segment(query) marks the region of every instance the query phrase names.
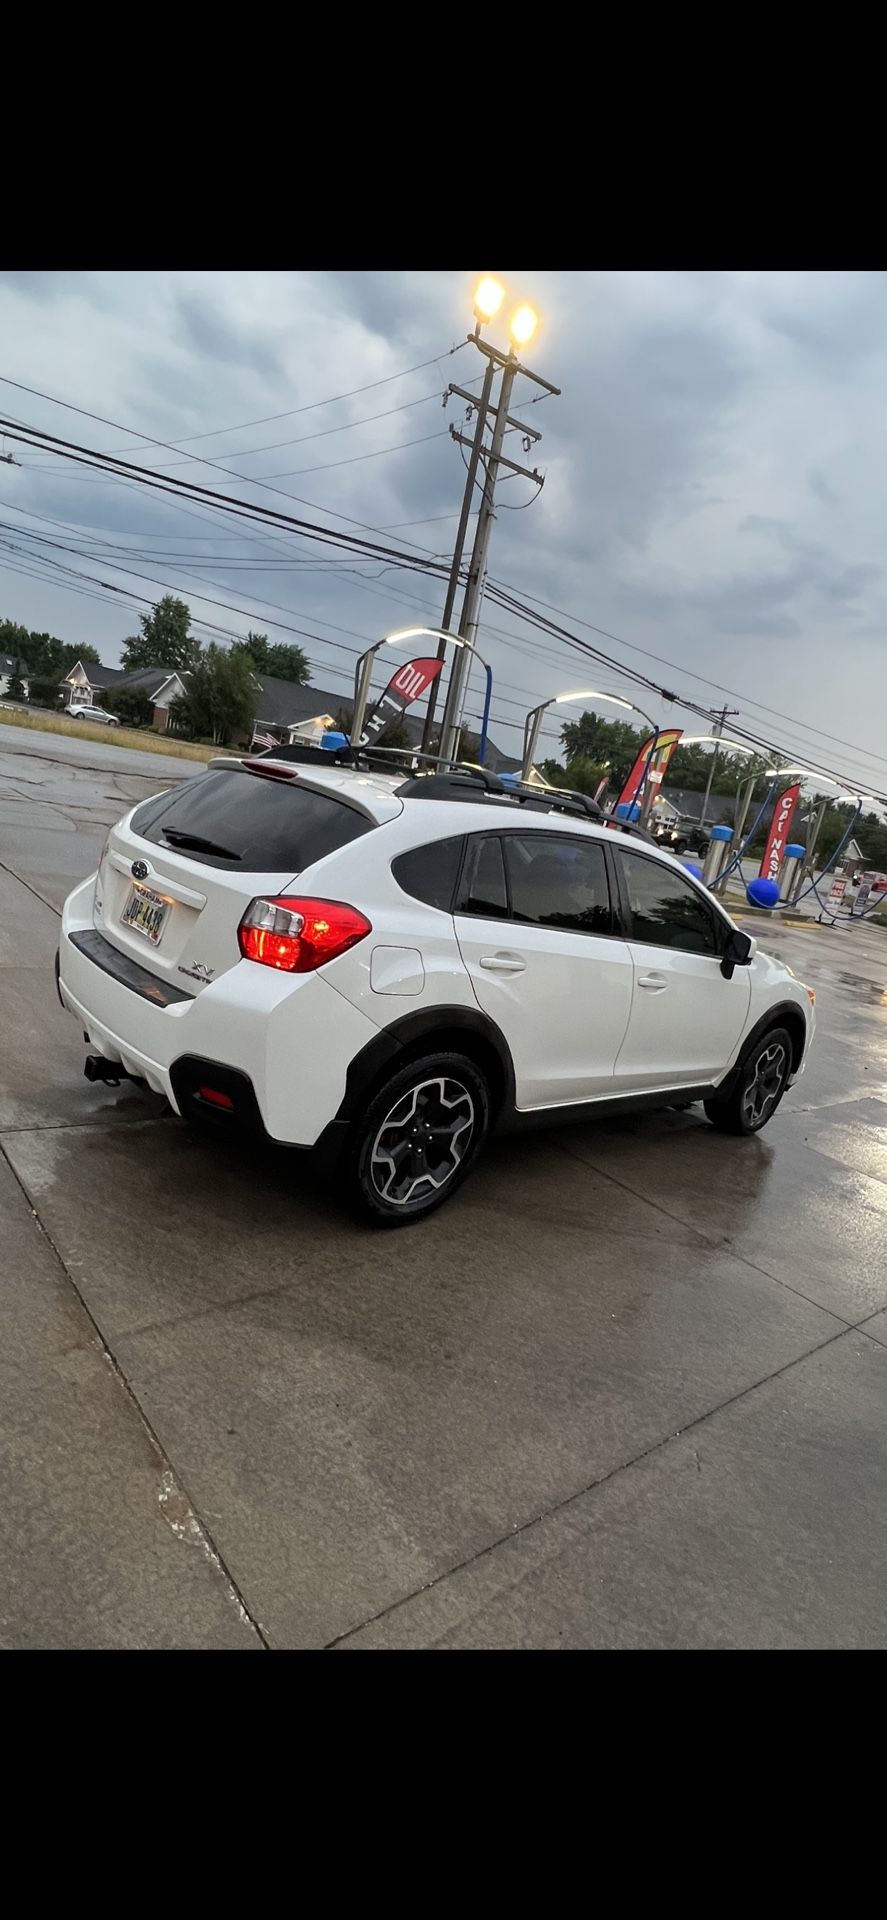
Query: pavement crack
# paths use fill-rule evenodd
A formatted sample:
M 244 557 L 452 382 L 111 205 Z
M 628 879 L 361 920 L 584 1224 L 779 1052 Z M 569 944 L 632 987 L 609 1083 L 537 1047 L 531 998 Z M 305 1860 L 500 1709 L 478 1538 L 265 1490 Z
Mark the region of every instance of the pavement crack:
M 325 1643 L 324 1651 L 333 1650 L 355 1637 L 366 1628 L 393 1614 L 417 1598 L 478 1563 L 512 1540 L 530 1532 L 547 1520 L 569 1509 L 586 1496 L 662 1451 L 727 1409 L 739 1403 L 773 1381 L 781 1378 L 810 1358 L 857 1329 L 841 1324 L 838 1330 L 772 1372 L 764 1375 L 691 1420 L 684 1426 L 660 1437 L 628 1459 L 619 1463 L 523 1522 L 519 1523 L 442 1572 Z M 696 1469 L 701 1473 L 698 1453 L 694 1448 Z
M 36 887 L 8 864 L 0 859 L 0 869 L 22 886 L 61 920 L 61 910 Z
M 690 1222 L 652 1196 L 639 1193 L 628 1181 L 621 1179 L 607 1168 L 598 1165 L 562 1142 L 558 1142 L 560 1151 L 605 1178 L 634 1199 L 640 1199 L 676 1223 L 695 1232 L 703 1243 L 715 1250 L 728 1252 L 732 1258 L 779 1286 L 818 1311 L 841 1323 L 843 1330 L 852 1330 L 855 1324 L 832 1307 L 827 1308 L 798 1287 L 765 1268 L 737 1248 L 732 1238 L 721 1233 L 715 1234 Z
M 36 1227 L 45 1240 L 94 1331 L 101 1353 L 115 1375 L 148 1437 L 157 1457 L 163 1463 L 158 1497 L 164 1517 L 174 1530 L 180 1524 L 187 1530 L 176 1536 L 198 1542 L 223 1578 L 231 1599 L 264 1648 L 268 1649 L 268 1638 L 257 1618 L 251 1611 L 237 1582 L 187 1491 L 184 1480 L 177 1472 L 160 1438 L 50 1232 L 40 1217 L 23 1181 L 0 1141 L 0 1153 L 23 1196 Z

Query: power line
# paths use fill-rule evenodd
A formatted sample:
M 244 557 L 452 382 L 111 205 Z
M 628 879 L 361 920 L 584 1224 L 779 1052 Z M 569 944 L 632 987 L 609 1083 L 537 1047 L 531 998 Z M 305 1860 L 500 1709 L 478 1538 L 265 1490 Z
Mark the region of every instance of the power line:
M 254 448 L 221 450 L 217 456 L 221 459 L 249 457 L 263 452 L 296 445 L 317 439 L 351 431 L 363 425 L 387 418 L 440 399 L 440 392 L 436 390 L 393 408 L 382 410 L 371 415 L 290 439 L 278 440 Z M 172 467 L 188 464 L 205 464 L 199 455 L 182 459 L 158 462 L 158 469 L 168 472 Z
M 799 722 L 796 718 L 753 699 L 735 689 L 718 682 L 689 668 L 682 667 L 649 649 L 643 648 L 591 623 L 574 614 L 545 601 L 541 597 L 527 594 L 527 598 L 536 605 L 569 619 L 574 619 L 587 630 L 597 633 L 617 645 L 624 647 L 645 657 L 656 660 L 658 664 L 667 666 L 670 670 L 689 674 L 690 678 L 741 701 L 753 710 L 787 722 L 792 725 L 800 725 L 803 731 L 807 731 L 820 738 L 845 747 L 854 752 L 864 751 L 842 737 L 816 727 L 813 723 Z M 136 429 L 128 429 L 102 416 L 64 401 L 59 398 L 12 380 L 8 377 L 0 376 L 2 383 L 58 405 L 104 424 L 116 427 L 120 430 L 138 433 Z M 239 475 L 232 469 L 224 467 L 217 461 L 209 460 L 202 463 L 213 466 L 235 478 L 242 478 L 247 484 L 265 486 L 276 478 L 296 477 L 299 472 L 317 471 L 321 469 L 309 469 L 295 470 L 291 473 L 268 476 L 267 480 L 258 481 L 248 476 Z M 145 434 L 140 434 L 138 440 L 176 452 L 184 442 L 174 443 L 160 440 Z M 433 356 L 432 360 L 422 363 L 406 372 L 418 371 L 426 365 L 437 364 L 438 360 L 449 357 L 462 349 L 468 342 L 462 342 L 448 350 L 447 355 Z M 352 394 L 345 394 L 333 397 L 343 399 L 374 386 L 384 384 L 405 374 L 389 376 L 384 380 L 370 383 L 363 388 L 352 390 Z M 488 592 L 494 587 L 502 587 L 509 591 L 509 583 L 492 581 L 488 582 Z M 519 617 L 526 617 L 521 611 L 519 605 L 512 603 L 511 610 Z M 283 492 L 285 497 L 296 498 L 281 489 L 269 486 L 269 490 Z M 367 528 L 367 523 L 352 521 L 351 524 L 365 526 L 369 532 L 377 529 Z M 291 414 L 312 409 L 308 407 L 290 410 Z M 354 456 L 355 459 L 378 457 L 373 454 L 365 456 Z M 287 415 L 267 416 L 266 420 L 285 417 Z M 334 466 L 351 462 L 334 462 L 327 464 Z M 314 510 L 333 511 L 325 508 L 318 509 L 315 503 Z M 334 513 L 333 518 L 348 518 Z M 417 441 L 400 445 L 421 444 Z M 191 439 L 212 436 L 191 436 Z M 54 437 L 41 434 L 42 439 Z M 333 402 L 323 402 L 316 405 L 330 404 Z M 248 424 L 262 424 L 256 421 Z M 877 760 L 882 756 L 873 755 Z M 416 545 L 408 541 L 406 545 Z M 386 452 L 381 449 L 377 453 Z M 428 436 L 429 439 L 438 436 Z M 654 684 L 648 681 L 648 685 Z
M 377 458 L 385 454 L 428 443 L 432 440 L 448 437 L 448 430 L 444 428 L 431 434 L 361 454 L 346 457 L 335 461 L 294 470 L 286 470 L 266 477 L 268 481 L 288 477 L 298 477 L 303 474 L 316 473 Z M 265 486 L 267 480 L 264 476 L 261 480 L 249 479 L 250 484 Z M 248 477 L 235 473 L 234 477 L 248 480 Z M 230 468 L 223 471 L 234 472 Z
M 406 442 L 393 443 L 388 446 L 327 463 L 321 463 L 295 470 L 283 470 L 267 476 L 246 476 L 216 461 L 206 461 L 200 460 L 164 463 L 154 471 L 166 475 L 174 465 L 203 464 L 242 480 L 246 484 L 264 487 L 273 480 L 320 472 L 377 458 L 387 454 L 427 443 L 431 440 L 448 437 L 448 430 L 444 428 L 426 436 L 420 436 Z M 26 471 L 48 471 L 51 469 L 31 465 Z M 275 487 L 268 487 L 273 491 L 283 491 Z
M 681 665 L 612 633 L 582 618 L 574 613 L 555 606 L 524 590 L 526 600 L 575 621 L 579 625 L 639 654 L 731 697 L 742 701 L 744 706 L 786 721 L 833 743 L 844 746 L 854 752 L 865 752 L 857 745 L 808 723 L 754 700 L 749 696 L 697 672 L 691 668 Z M 489 581 L 488 593 L 497 585 L 508 586 L 508 582 Z M 870 755 L 866 757 L 881 759 L 880 755 Z
M 57 396 L 53 396 L 43 391 L 31 388 L 4 376 L 0 376 L 0 384 L 5 384 L 45 400 L 82 416 L 113 427 L 118 430 L 136 433 L 138 430 L 128 428 L 105 417 L 67 402 Z M 246 484 L 279 493 L 290 500 L 298 497 L 272 484 L 275 475 L 266 480 L 238 473 L 235 469 L 225 466 L 219 461 L 208 457 L 200 462 L 223 473 L 229 478 L 238 478 Z M 180 450 L 175 444 L 143 434 L 138 437 L 151 446 L 156 446 L 168 451 L 176 452 Z M 110 459 L 114 460 L 115 464 L 121 465 L 128 469 L 132 467 L 132 463 L 120 460 L 119 456 L 99 453 L 98 457 L 103 461 Z M 57 437 L 48 434 L 39 429 L 29 429 L 45 440 L 56 441 Z M 464 342 L 447 350 L 450 357 L 468 343 Z M 349 516 L 343 516 L 333 512 L 333 517 L 347 520 Z M 170 485 L 185 484 L 177 482 L 173 476 Z M 288 476 L 280 475 L 275 477 L 295 477 L 295 473 Z M 407 541 L 407 545 L 413 546 L 417 543 Z M 59 445 L 72 444 L 58 441 Z M 196 488 L 198 483 L 190 483 Z M 351 524 L 360 525 L 358 521 Z M 198 489 L 203 492 L 209 489 Z M 321 508 L 316 510 L 327 511 Z
M 117 458 L 116 463 L 141 484 L 156 492 L 169 493 L 178 498 L 184 493 L 189 500 L 197 498 L 232 516 L 271 525 L 282 531 L 281 525 L 306 533 L 326 544 L 365 553 L 371 558 L 382 558 L 390 564 L 407 566 L 408 570 L 442 572 L 442 564 L 433 556 L 421 560 L 413 555 L 303 520 L 278 509 L 242 501 L 239 497 L 223 494 L 192 481 L 180 480 Z M 29 439 L 17 432 L 8 432 L 8 437 L 24 444 L 35 445 L 37 436 L 76 464 L 108 471 L 103 456 L 90 448 L 63 440 L 42 430 L 28 428 Z M 9 425 L 0 420 L 1 431 Z
M 172 443 L 155 442 L 177 448 L 206 438 L 239 431 L 263 424 L 271 424 L 279 420 L 292 417 L 355 397 L 433 366 L 439 367 L 439 362 L 460 352 L 469 343 L 466 339 L 442 353 L 413 366 L 320 401 L 302 404 L 298 407 L 238 424 L 185 436 Z M 140 434 L 136 440 L 116 450 L 121 452 L 136 448 L 151 436 Z M 36 394 L 37 390 L 21 387 L 22 390 Z M 13 386 L 20 384 L 10 381 L 4 381 Z M 136 433 L 136 429 L 119 429 Z M 44 398 L 52 398 L 46 395 L 39 395 Z
M 322 543 L 360 552 L 368 558 L 385 561 L 387 565 L 417 571 L 440 573 L 443 567 L 433 556 L 425 562 L 395 549 L 387 549 L 374 543 L 302 521 L 279 510 L 263 508 L 188 481 L 178 479 L 117 459 L 115 465 L 122 466 L 140 483 L 154 490 L 174 494 L 176 489 L 184 490 L 190 500 L 196 495 L 217 509 L 238 517 L 278 526 L 281 522 Z M 534 612 L 508 591 L 505 583 L 491 582 L 489 591 L 494 601 L 521 619 L 558 638 L 669 702 L 682 705 L 688 710 L 703 715 L 709 712 L 697 702 L 679 698 L 670 690 L 662 687 L 648 675 L 630 667 L 560 627 L 548 617 Z M 38 438 L 77 463 L 108 471 L 106 456 L 37 429 L 28 428 L 29 439 L 13 431 L 8 437 L 32 446 Z M 621 645 L 632 645 L 581 619 L 579 624 Z M 763 709 L 796 725 L 805 725 L 770 709 Z M 631 649 L 652 658 L 660 658 L 642 647 Z M 839 739 L 811 726 L 809 730 L 829 739 Z M 852 743 L 838 741 L 855 753 L 863 751 Z M 691 677 L 712 685 L 719 685 L 691 672 Z M 855 784 L 847 775 L 840 775 L 848 784 Z M 8 431 L 10 422 L 0 422 Z M 732 697 L 744 699 L 741 694 L 733 693 Z

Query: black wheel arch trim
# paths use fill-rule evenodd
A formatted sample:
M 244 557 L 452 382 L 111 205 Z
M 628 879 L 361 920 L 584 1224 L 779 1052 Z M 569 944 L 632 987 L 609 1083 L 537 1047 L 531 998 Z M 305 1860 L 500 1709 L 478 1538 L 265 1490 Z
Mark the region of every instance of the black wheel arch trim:
M 795 1002 L 783 1002 L 771 1007 L 760 1018 L 742 1044 L 737 1061 L 717 1087 L 716 1097 L 729 1095 L 750 1053 L 768 1030 L 788 1020 L 788 1028 L 793 1044 L 792 1076 L 796 1075 L 803 1061 L 810 1039 L 809 1023 L 803 1009 Z M 803 1043 L 799 1052 L 795 1053 L 795 1035 L 792 1028 L 802 1022 L 804 1031 Z
M 502 1097 L 499 1103 L 499 1114 L 513 1110 L 515 1097 L 514 1068 L 508 1044 L 497 1025 L 479 1011 L 464 1007 L 446 1006 L 424 1009 L 400 1016 L 392 1025 L 380 1030 L 351 1061 L 347 1072 L 345 1093 L 332 1127 L 348 1127 L 364 1103 L 367 1093 L 387 1065 L 395 1069 L 404 1054 L 426 1039 L 441 1044 L 441 1035 L 463 1034 L 477 1037 L 496 1053 L 502 1075 Z

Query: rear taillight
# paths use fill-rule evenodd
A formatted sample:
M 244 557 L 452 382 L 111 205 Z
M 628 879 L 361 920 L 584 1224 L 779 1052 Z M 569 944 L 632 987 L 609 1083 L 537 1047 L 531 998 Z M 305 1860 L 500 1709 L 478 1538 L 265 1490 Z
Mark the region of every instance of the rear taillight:
M 240 949 L 244 957 L 279 970 L 301 973 L 314 970 L 342 954 L 367 936 L 373 928 L 365 916 L 348 904 L 335 901 L 285 896 L 253 900 L 238 929 Z

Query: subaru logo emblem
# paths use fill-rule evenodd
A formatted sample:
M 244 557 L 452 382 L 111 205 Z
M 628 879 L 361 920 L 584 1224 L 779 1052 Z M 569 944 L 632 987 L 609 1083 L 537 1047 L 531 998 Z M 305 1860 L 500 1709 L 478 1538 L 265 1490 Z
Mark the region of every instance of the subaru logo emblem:
M 133 861 L 131 870 L 133 878 L 137 880 L 142 881 L 147 878 L 149 870 L 147 864 L 141 860 Z

